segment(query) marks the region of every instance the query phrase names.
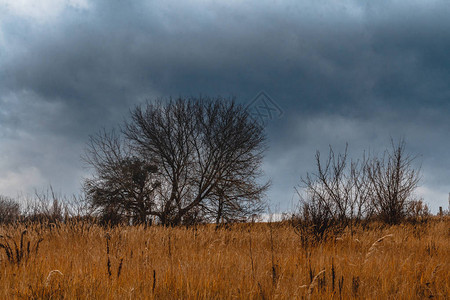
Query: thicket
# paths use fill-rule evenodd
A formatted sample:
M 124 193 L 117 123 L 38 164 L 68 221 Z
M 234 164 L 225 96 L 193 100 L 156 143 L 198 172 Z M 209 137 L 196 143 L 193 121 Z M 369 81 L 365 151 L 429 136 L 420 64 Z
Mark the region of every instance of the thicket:
M 380 155 L 368 154 L 364 153 L 363 157 L 355 160 L 348 157 L 348 146 L 344 152 L 336 154 L 331 145 L 327 159 L 323 160 L 319 152 L 316 153 L 316 172 L 308 173 L 297 190 L 300 200 L 298 211 L 292 218 L 292 223 L 303 236 L 312 236 L 314 241 L 319 241 L 340 233 L 348 227 L 351 232 L 355 224 L 365 224 L 371 221 L 378 220 L 390 225 L 398 224 L 406 220 L 413 221 L 424 221 L 430 214 L 428 207 L 422 200 L 416 198 L 415 191 L 419 184 L 421 177 L 417 157 L 406 152 L 406 143 L 402 140 L 397 143 L 391 140 L 391 147 Z

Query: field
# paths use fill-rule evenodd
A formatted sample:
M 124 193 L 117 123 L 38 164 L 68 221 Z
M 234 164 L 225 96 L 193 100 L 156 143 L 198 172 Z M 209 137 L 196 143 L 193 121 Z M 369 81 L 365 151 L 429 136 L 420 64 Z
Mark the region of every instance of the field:
M 365 229 L 357 228 L 352 235 L 348 232 L 322 243 L 311 245 L 302 244 L 300 236 L 289 224 L 278 223 L 268 224 L 240 224 L 217 230 L 211 225 L 188 228 L 140 227 L 119 227 L 108 229 L 85 223 L 65 224 L 4 226 L 0 228 L 0 293 L 1 299 L 182 299 L 346 299 L 354 298 L 369 299 L 416 299 L 433 297 L 439 299 L 447 298 L 450 293 L 450 218 L 436 218 L 424 223 L 393 226 L 371 224 Z

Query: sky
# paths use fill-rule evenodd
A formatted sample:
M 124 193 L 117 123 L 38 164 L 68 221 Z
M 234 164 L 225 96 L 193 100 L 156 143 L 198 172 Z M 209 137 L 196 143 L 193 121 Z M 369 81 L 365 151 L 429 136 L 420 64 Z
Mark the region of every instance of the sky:
M 450 187 L 450 52 L 450 4 L 447 0 L 369 1 L 354 0 L 274 1 L 194 1 L 40 0 L 0 0 L 0 194 L 13 197 L 44 189 L 50 185 L 59 193 L 67 195 L 80 193 L 82 180 L 92 172 L 79 160 L 90 134 L 116 126 L 129 116 L 130 107 L 159 98 L 197 96 L 236 97 L 238 102 L 253 108 L 265 101 L 275 111 L 265 121 L 269 147 L 262 167 L 266 178 L 273 182 L 268 197 L 272 213 L 291 210 L 299 200 L 294 189 L 307 172 L 314 172 L 314 157 L 317 150 L 326 155 L 329 145 L 342 152 L 347 142 L 350 157 L 360 157 L 364 150 L 379 154 L 390 145 L 390 139 L 405 139 L 408 152 L 418 156 L 417 165 L 421 165 L 422 179 L 417 192 L 435 213 L 439 206 L 448 207 Z

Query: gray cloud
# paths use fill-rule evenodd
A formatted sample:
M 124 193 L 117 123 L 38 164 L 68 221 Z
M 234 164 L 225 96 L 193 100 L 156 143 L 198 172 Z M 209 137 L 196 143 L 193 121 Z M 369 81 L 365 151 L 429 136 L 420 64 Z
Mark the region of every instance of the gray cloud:
M 374 4 L 355 1 L 326 2 L 288 1 L 279 6 L 267 0 L 253 3 L 213 2 L 182 4 L 173 1 L 156 2 L 136 1 L 132 4 L 116 1 L 80 1 L 54 7 L 43 2 L 42 7 L 34 12 L 0 2 L 0 45 L 0 193 L 12 193 L 51 183 L 68 193 L 77 192 L 83 171 L 79 158 L 88 135 L 103 127 L 111 127 L 121 122 L 132 105 L 157 97 L 188 95 L 235 95 L 243 104 L 249 101 L 261 90 L 266 90 L 284 110 L 283 118 L 268 123 L 270 146 L 265 165 L 266 172 L 274 181 L 269 197 L 283 209 L 287 208 L 294 194 L 293 187 L 301 176 L 312 169 L 315 150 L 326 151 L 329 143 L 341 148 L 347 140 L 356 156 L 364 149 L 381 149 L 389 144 L 389 137 L 406 137 L 412 152 L 423 154 L 424 177 L 422 191 L 435 210 L 438 205 L 446 206 L 445 194 L 450 190 L 449 156 L 450 64 L 449 5 L 444 1 L 433 1 L 425 4 L 420 1 L 378 1 Z

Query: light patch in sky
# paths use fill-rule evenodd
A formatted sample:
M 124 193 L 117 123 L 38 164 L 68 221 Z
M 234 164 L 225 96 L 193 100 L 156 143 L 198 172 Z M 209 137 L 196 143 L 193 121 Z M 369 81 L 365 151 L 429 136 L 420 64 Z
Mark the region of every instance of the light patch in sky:
M 86 0 L 41 0 L 37 1 L 31 0 L 0 0 L 0 8 L 8 13 L 21 17 L 31 19 L 38 22 L 45 22 L 56 19 L 64 10 L 66 8 L 73 8 L 77 9 L 86 10 L 90 8 L 90 3 Z
M 445 209 L 450 209 L 450 207 L 446 207 L 445 204 L 445 200 L 449 197 L 448 188 L 450 187 L 444 188 L 446 187 L 433 188 L 433 189 L 426 186 L 419 186 L 416 191 L 416 193 L 419 199 L 421 198 L 424 199 L 424 203 L 426 203 L 432 211 L 434 213 L 435 213 L 439 210 L 431 205 L 435 203 L 444 208 Z
M 3 195 L 6 195 L 12 197 L 16 196 L 20 192 L 24 190 L 24 184 L 37 187 L 45 186 L 47 184 L 38 168 L 33 166 L 14 171 L 9 171 L 4 174 L 0 173 L 0 189 Z

